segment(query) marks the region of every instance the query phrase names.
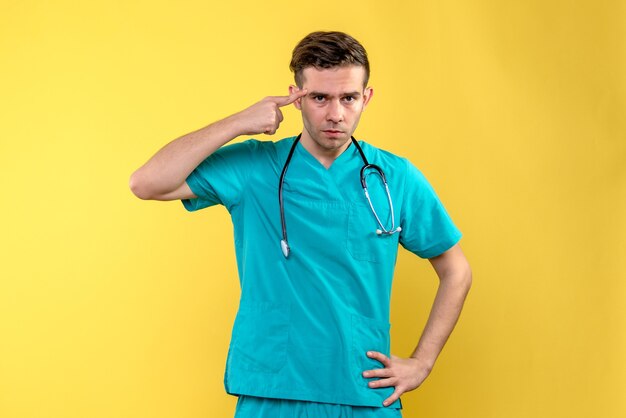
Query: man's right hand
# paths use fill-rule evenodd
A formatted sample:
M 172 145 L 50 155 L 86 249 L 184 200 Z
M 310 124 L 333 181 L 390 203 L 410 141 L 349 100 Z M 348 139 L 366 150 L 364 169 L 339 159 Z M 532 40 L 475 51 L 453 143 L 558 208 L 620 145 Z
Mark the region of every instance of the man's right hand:
M 307 89 L 294 91 L 290 96 L 269 96 L 247 108 L 233 115 L 241 135 L 249 135 L 264 134 L 273 135 L 277 130 L 280 124 L 283 120 L 283 116 L 280 108 L 288 105 L 307 94 Z

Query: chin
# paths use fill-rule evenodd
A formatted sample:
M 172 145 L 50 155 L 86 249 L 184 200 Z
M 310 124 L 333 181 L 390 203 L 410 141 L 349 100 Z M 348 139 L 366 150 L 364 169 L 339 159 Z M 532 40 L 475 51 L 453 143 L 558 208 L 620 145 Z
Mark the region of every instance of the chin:
M 335 150 L 341 148 L 348 142 L 350 138 L 345 139 L 343 138 L 339 138 L 335 139 L 328 139 L 324 141 L 324 148 L 328 149 L 329 150 Z

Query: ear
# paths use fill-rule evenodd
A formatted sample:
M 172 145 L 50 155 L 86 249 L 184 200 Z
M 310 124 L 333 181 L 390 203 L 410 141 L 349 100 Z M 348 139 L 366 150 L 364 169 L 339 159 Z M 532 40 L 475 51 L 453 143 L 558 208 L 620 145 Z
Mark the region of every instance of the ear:
M 372 87 L 368 87 L 364 89 L 363 96 L 363 111 L 373 96 L 374 92 L 373 88 Z
M 290 85 L 289 88 L 289 93 L 290 95 L 300 90 L 296 85 Z M 301 110 L 301 97 L 293 102 L 294 106 L 299 110 Z

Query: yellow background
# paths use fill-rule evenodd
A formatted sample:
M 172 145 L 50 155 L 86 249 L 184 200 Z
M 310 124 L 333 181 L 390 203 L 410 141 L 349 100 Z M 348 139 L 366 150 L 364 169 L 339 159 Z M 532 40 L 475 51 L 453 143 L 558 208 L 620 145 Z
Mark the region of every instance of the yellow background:
M 230 220 L 222 206 L 188 214 L 180 202 L 142 202 L 128 190 L 129 175 L 168 141 L 248 106 L 267 95 L 288 94 L 290 52 L 299 39 L 313 30 L 344 30 L 359 39 L 369 51 L 375 95 L 355 135 L 412 160 L 428 177 L 464 236 L 461 244 L 473 268 L 474 283 L 459 323 L 428 380 L 420 388 L 403 396 L 404 417 L 626 417 L 626 239 L 626 8 L 623 1 L 318 1 L 314 2 L 106 1 L 4 1 L 0 2 L 0 157 L 2 205 L 0 221 L 0 418 L 153 418 L 230 417 L 237 399 L 223 392 L 223 369 L 239 294 Z M 438 281 L 429 263 L 401 250 L 392 299 L 392 352 L 407 357 L 418 342 Z M 302 126 L 299 113 L 290 107 L 275 139 L 296 134 Z

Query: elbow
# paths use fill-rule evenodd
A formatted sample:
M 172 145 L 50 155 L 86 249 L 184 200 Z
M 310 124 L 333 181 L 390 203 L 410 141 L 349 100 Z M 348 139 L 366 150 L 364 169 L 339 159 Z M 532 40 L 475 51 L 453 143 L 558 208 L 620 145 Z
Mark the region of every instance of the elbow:
M 464 270 L 464 274 L 463 274 L 461 283 L 464 288 L 465 293 L 466 295 L 469 291 L 472 285 L 473 278 L 471 269 L 469 265 L 470 264 L 467 264 Z
M 470 289 L 472 285 L 473 277 L 471 269 L 468 263 L 464 262 L 463 264 L 459 266 L 450 276 L 450 283 L 454 285 L 459 291 L 466 295 L 468 294 Z
M 141 175 L 139 170 L 136 170 L 131 176 L 129 180 L 129 187 L 133 194 L 137 197 L 143 200 L 152 200 L 153 197 L 148 188 L 144 179 L 142 179 Z

